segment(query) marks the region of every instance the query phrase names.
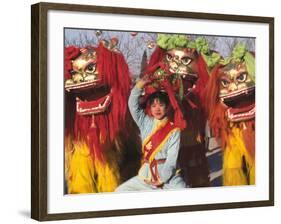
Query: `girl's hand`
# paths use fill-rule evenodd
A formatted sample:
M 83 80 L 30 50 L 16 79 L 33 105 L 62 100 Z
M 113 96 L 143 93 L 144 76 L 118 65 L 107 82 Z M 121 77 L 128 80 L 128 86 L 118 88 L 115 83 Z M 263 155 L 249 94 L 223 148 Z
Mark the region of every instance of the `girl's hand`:
M 164 183 L 160 182 L 159 180 L 155 181 L 144 180 L 146 184 L 152 185 L 153 186 L 159 188 L 163 187 Z
M 151 80 L 148 75 L 145 75 L 140 79 L 139 80 L 136 84 L 138 87 L 142 89 L 144 86 L 152 82 L 151 81 Z
M 163 183 L 158 180 L 157 181 L 151 182 L 153 186 L 160 188 L 163 187 L 164 183 Z

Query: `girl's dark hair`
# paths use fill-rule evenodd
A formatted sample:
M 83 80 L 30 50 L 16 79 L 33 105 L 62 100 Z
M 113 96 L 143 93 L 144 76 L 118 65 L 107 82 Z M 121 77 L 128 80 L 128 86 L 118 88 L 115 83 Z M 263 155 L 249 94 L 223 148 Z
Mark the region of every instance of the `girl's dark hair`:
M 167 94 L 167 93 L 160 91 L 158 91 L 152 94 L 148 97 L 148 105 L 151 106 L 155 99 L 158 99 L 160 103 L 166 104 L 165 105 L 167 108 L 169 105 L 169 98 Z

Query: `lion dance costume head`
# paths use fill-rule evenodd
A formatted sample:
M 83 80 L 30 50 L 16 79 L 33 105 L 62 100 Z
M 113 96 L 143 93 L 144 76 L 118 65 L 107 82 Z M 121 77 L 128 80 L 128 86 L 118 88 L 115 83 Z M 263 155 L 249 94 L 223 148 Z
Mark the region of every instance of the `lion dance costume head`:
M 145 97 L 158 90 L 166 91 L 169 97 L 173 110 L 172 118 L 176 126 L 181 127 L 181 147 L 179 155 L 179 163 L 184 175 L 184 178 L 187 184 L 192 187 L 203 186 L 209 186 L 209 174 L 204 144 L 205 118 L 202 105 L 204 97 L 203 95 L 205 87 L 209 77 L 206 62 L 210 61 L 215 56 L 209 49 L 207 41 L 203 38 L 199 38 L 192 40 L 185 35 L 173 35 L 159 34 L 157 40 L 157 46 L 150 59 L 149 63 L 144 71 L 143 76 L 148 76 L 151 81 L 150 85 L 145 87 L 144 103 Z
M 231 56 L 221 61 L 214 67 L 208 84 L 206 88 L 206 106 L 208 113 L 208 118 L 210 126 L 215 136 L 220 139 L 223 151 L 223 185 L 243 185 L 255 183 L 255 59 L 253 54 L 248 51 L 243 43 L 238 43 L 234 48 Z
M 137 150 L 130 148 L 137 144 L 133 136 L 128 137 L 130 130 L 130 122 L 128 122 L 127 103 L 131 81 L 127 64 L 122 54 L 116 47 L 117 39 L 113 38 L 110 42 L 106 41 L 101 41 L 97 47 L 90 46 L 85 48 L 79 48 L 72 46 L 65 48 L 65 154 L 65 164 L 67 193 L 84 193 L 113 191 L 123 180 L 131 176 L 127 171 L 136 172 L 132 167 L 128 169 L 124 167 L 126 157 L 128 157 L 137 164 L 134 160 Z M 125 151 L 130 147 L 129 153 Z M 132 145 L 129 141 L 135 141 Z

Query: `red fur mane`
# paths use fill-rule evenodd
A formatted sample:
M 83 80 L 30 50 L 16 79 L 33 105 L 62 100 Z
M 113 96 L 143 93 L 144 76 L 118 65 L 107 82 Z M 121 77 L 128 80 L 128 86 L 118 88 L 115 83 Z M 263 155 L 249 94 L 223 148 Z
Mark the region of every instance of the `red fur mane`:
M 219 88 L 220 84 L 219 82 L 220 74 L 219 72 L 220 66 L 216 66 L 212 71 L 210 75 L 210 78 L 206 86 L 205 92 L 204 96 L 205 94 L 204 106 L 207 113 L 208 118 L 210 127 L 213 133 L 217 138 L 221 137 L 224 144 L 224 142 L 226 133 L 224 133 L 227 128 L 227 123 L 225 117 L 225 113 L 227 108 L 222 105 L 219 101 Z

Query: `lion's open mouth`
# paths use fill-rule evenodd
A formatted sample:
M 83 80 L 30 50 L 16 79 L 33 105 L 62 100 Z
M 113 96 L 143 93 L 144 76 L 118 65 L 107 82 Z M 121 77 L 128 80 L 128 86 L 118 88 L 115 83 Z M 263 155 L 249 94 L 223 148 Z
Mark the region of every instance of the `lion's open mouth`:
M 195 88 L 197 79 L 198 79 L 198 76 L 195 72 L 194 74 L 190 73 L 188 74 L 181 75 L 182 82 L 184 91 L 184 95 L 186 95 L 190 93 Z
M 233 92 L 230 94 L 220 96 L 220 98 L 224 105 L 228 106 L 227 112 L 227 116 L 230 121 L 235 122 L 243 121 L 247 120 L 252 119 L 255 117 L 255 87 L 249 87 L 249 88 Z
M 78 92 L 82 90 L 84 90 L 95 87 L 95 88 L 101 86 L 102 84 L 101 85 L 101 80 L 97 79 L 99 80 L 86 81 L 86 82 L 75 83 L 67 85 L 65 85 L 65 90 L 69 92 L 71 91 L 74 92 Z
M 73 93 L 76 98 L 76 110 L 78 114 L 83 115 L 90 115 L 97 114 L 105 112 L 108 108 L 110 104 L 112 99 L 112 95 L 110 91 L 110 88 L 104 85 L 101 81 L 102 80 L 92 80 L 94 81 L 82 82 L 77 84 L 67 85 L 65 87 L 66 91 L 71 92 Z
M 76 102 L 76 110 L 78 114 L 83 115 L 91 115 L 105 112 L 109 106 L 111 102 L 112 97 L 111 93 L 108 94 L 96 100 L 86 101 L 82 101 L 81 99 L 77 99 Z

